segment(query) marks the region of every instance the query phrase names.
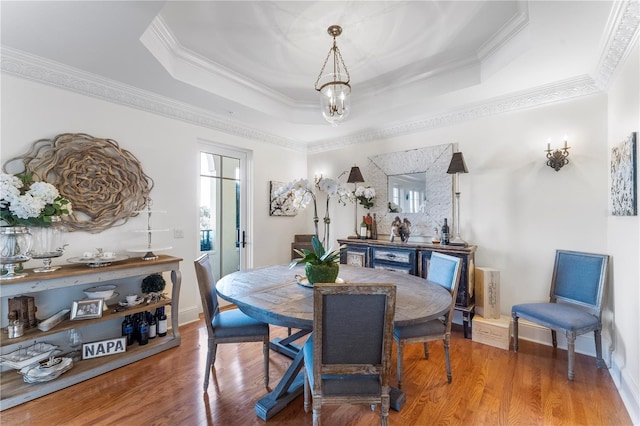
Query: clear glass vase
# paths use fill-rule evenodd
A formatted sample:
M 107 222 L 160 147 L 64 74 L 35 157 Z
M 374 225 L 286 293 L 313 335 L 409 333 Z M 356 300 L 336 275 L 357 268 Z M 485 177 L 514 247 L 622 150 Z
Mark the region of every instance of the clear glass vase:
M 42 259 L 44 267 L 34 269 L 34 272 L 51 272 L 61 268 L 56 266 L 51 266 L 52 258 L 63 256 L 65 245 L 63 240 L 65 228 L 59 218 L 53 217 L 51 226 L 45 227 L 28 227 L 32 237 L 32 242 L 31 249 L 29 253 L 31 258 L 36 259 Z
M 31 246 L 31 236 L 27 227 L 21 226 L 2 226 L 0 229 L 0 264 L 2 268 L 0 275 L 0 280 L 5 280 L 18 278 L 26 276 L 26 273 L 19 273 L 14 270 L 30 258 L 28 254 Z

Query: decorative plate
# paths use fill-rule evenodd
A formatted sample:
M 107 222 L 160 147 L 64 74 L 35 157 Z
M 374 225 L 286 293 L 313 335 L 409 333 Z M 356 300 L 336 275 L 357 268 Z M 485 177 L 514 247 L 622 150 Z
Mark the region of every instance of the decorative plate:
M 93 258 L 75 257 L 67 259 L 68 263 L 85 264 L 91 267 L 100 267 L 107 266 L 113 263 L 129 259 L 129 255 L 118 255 L 112 258 L 103 258 L 97 257 Z

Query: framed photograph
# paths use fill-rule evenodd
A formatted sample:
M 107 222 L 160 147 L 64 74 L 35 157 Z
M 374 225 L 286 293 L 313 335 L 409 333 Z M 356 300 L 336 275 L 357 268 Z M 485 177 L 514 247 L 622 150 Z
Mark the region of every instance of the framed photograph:
M 634 132 L 624 141 L 612 148 L 611 159 L 611 211 L 613 216 L 637 216 L 637 210 L 637 133 Z
M 274 181 L 270 181 L 270 203 L 269 216 L 293 216 L 297 215 L 297 210 L 293 206 L 293 195 L 290 193 L 276 197 L 275 193 L 278 188 L 285 184 L 282 182 Z
M 97 299 L 85 299 L 73 302 L 70 319 L 73 320 L 89 319 L 94 318 L 99 318 L 102 316 L 104 300 L 105 299 L 99 298 Z

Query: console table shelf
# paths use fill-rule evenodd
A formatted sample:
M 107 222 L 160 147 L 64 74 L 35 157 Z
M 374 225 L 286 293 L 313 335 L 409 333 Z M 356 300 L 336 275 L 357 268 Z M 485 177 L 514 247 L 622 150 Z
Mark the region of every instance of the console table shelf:
M 179 345 L 181 340 L 178 325 L 178 305 L 181 282 L 179 263 L 182 259 L 161 254 L 156 260 L 145 261 L 138 258 L 127 260 L 96 268 L 76 264 L 65 265 L 60 270 L 45 274 L 39 274 L 27 269 L 28 276 L 8 281 L 0 281 L 0 295 L 3 305 L 7 303 L 5 299 L 18 295 L 35 294 L 43 301 L 56 300 L 62 290 L 78 286 L 97 285 L 106 281 L 131 285 L 132 280 L 155 273 L 171 272 L 171 297 L 154 303 L 140 305 L 116 311 L 117 303 L 109 305 L 100 318 L 77 320 L 66 319 L 48 331 L 42 331 L 36 328 L 25 329 L 24 336 L 10 339 L 4 335 L 0 337 L 0 348 L 3 354 L 10 353 L 20 346 L 24 347 L 32 344 L 36 341 L 41 342 L 47 337 L 55 339 L 56 335 L 74 328 L 83 329 L 83 343 L 104 340 L 91 335 L 91 330 L 104 324 L 103 331 L 112 338 L 120 337 L 119 318 L 140 312 L 153 311 L 158 307 L 170 305 L 170 325 L 166 336 L 150 339 L 146 345 L 135 344 L 126 347 L 126 352 L 101 357 L 76 361 L 71 369 L 52 381 L 41 383 L 30 384 L 23 381 L 22 376 L 12 369 L 0 373 L 0 410 L 4 410 L 75 384 Z M 69 300 L 69 308 L 73 300 Z

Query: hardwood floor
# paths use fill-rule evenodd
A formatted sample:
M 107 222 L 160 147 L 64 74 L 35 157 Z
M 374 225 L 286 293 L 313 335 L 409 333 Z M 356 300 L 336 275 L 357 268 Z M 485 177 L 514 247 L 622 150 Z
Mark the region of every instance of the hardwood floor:
M 453 383 L 447 384 L 442 343 L 430 344 L 430 360 L 423 359 L 421 345 L 408 345 L 405 351 L 405 390 L 408 401 L 400 412 L 390 411 L 390 425 L 630 425 L 631 421 L 607 371 L 597 369 L 593 358 L 576 354 L 575 381 L 567 381 L 566 351 L 522 341 L 518 354 L 463 339 L 461 330 L 455 329 L 451 351 Z M 202 390 L 207 339 L 203 321 L 181 326 L 182 342 L 181 346 L 0 413 L 0 422 L 3 426 L 20 425 L 265 425 L 254 413 L 254 402 L 264 395 L 261 343 L 219 345 L 215 373 L 206 394 Z M 325 425 L 379 425 L 379 414 L 364 406 L 325 406 L 321 414 Z M 302 395 L 266 424 L 273 425 L 312 425 L 312 415 L 304 413 Z M 270 368 L 271 386 L 275 386 L 291 361 L 282 355 L 270 352 Z M 286 335 L 286 329 L 272 327 L 273 337 Z

